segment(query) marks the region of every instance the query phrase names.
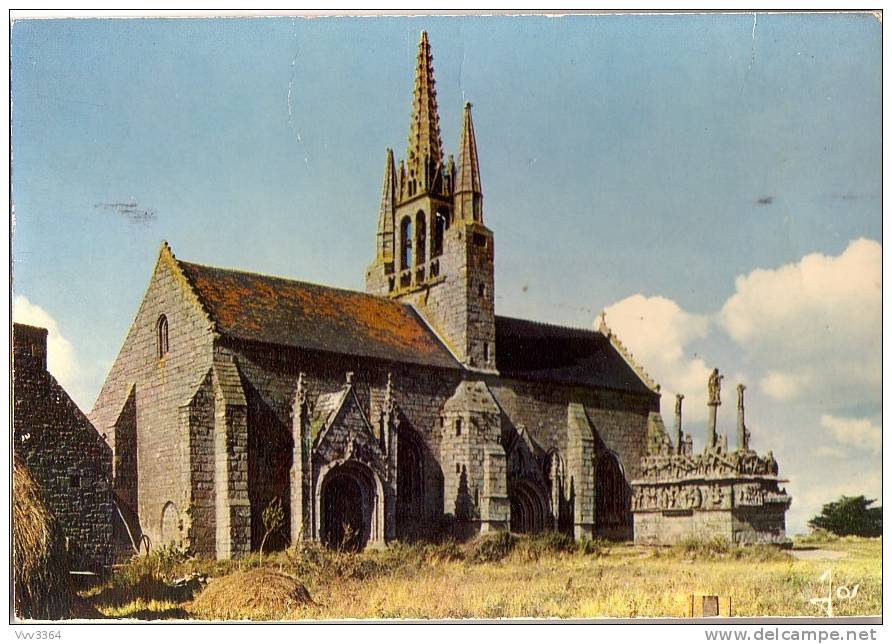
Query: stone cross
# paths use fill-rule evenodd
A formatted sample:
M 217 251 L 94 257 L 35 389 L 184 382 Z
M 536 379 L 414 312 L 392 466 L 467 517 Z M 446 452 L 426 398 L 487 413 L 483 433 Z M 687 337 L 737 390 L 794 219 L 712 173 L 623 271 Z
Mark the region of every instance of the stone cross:
M 715 448 L 717 444 L 716 426 L 717 424 L 717 408 L 721 403 L 721 383 L 723 376 L 719 374 L 718 368 L 714 368 L 708 379 L 708 401 L 709 415 L 707 427 L 707 449 Z
M 683 450 L 682 441 L 683 441 L 682 428 L 682 402 L 684 398 L 684 394 L 676 394 L 675 411 L 675 441 L 676 453 L 681 454 Z

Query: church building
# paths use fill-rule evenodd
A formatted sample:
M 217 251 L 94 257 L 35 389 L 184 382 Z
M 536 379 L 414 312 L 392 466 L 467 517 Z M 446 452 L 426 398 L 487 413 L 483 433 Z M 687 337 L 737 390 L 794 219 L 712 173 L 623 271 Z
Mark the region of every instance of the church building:
M 644 475 L 641 459 L 667 439 L 659 413 L 660 391 L 604 323 L 599 330 L 574 329 L 495 314 L 495 234 L 487 227 L 471 104 L 464 107 L 460 147 L 455 158 L 443 152 L 430 46 L 425 33 L 418 45 L 408 149 L 400 161 L 387 149 L 373 260 L 367 269 L 365 293 L 184 261 L 163 242 L 144 298 L 89 418 L 112 447 L 115 501 L 140 524 L 131 528 L 154 544 L 179 543 L 199 554 L 228 559 L 258 549 L 264 533 L 263 511 L 278 500 L 286 511 L 286 526 L 267 541 L 274 549 L 304 539 L 357 549 L 447 534 L 462 537 L 500 529 L 524 534 L 556 529 L 576 537 L 632 538 L 632 481 Z

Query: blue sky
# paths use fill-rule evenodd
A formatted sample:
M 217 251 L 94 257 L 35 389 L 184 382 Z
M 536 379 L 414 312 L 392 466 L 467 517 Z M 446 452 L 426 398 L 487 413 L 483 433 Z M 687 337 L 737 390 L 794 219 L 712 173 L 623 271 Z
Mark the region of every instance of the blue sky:
M 14 318 L 43 322 L 61 337 L 54 370 L 82 407 L 89 410 L 142 297 L 162 238 L 184 259 L 359 289 L 372 254 L 385 147 L 404 157 L 409 120 L 415 51 L 420 29 L 430 32 L 443 138 L 447 151 L 457 151 L 463 101 L 473 102 L 487 224 L 495 232 L 497 312 L 576 326 L 591 326 L 599 310 L 666 390 L 664 411 L 671 415 L 673 392 L 685 391 L 696 447 L 702 446 L 701 370 L 717 365 L 728 374 L 726 400 L 732 401 L 733 379 L 746 380 L 754 446 L 774 450 L 796 500 L 789 522 L 798 531 L 819 505 L 845 491 L 880 495 L 880 422 L 881 25 L 870 15 L 716 15 L 453 18 L 48 20 L 15 22 L 12 33 L 12 86 Z M 719 412 L 733 435 L 733 404 Z

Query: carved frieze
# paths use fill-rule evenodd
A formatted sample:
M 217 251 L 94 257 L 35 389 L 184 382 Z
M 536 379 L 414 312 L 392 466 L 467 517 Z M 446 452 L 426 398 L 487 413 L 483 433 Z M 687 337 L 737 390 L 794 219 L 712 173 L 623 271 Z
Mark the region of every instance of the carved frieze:
M 776 479 L 763 479 L 740 481 L 729 480 L 718 482 L 702 479 L 696 480 L 655 483 L 640 481 L 633 482 L 632 511 L 695 510 L 728 510 L 734 507 L 761 507 L 768 504 L 780 503 L 789 505 L 790 498 L 783 489 L 778 487 Z
M 721 450 L 709 450 L 700 454 L 676 454 L 670 453 L 650 454 L 641 458 L 641 479 L 651 482 L 664 482 L 692 478 L 732 478 L 743 475 L 776 476 L 778 472 L 778 465 L 771 452 L 764 456 L 748 451 L 725 452 Z

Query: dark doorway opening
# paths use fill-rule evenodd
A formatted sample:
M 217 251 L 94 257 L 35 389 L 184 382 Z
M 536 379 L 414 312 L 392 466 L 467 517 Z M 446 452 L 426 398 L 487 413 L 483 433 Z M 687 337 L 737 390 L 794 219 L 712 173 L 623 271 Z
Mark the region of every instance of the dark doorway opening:
M 420 539 L 424 534 L 424 470 L 423 451 L 419 441 L 410 430 L 404 430 L 399 432 L 397 454 L 397 502 L 396 513 L 398 538 L 406 540 Z
M 516 533 L 533 534 L 544 531 L 547 527 L 547 520 L 549 516 L 547 503 L 544 492 L 534 483 L 522 480 L 514 482 L 509 493 L 511 514 L 511 531 Z
M 607 452 L 597 461 L 595 489 L 595 518 L 596 528 L 606 536 L 620 536 L 631 526 L 630 497 L 625 478 L 618 459 L 614 454 Z
M 334 471 L 327 476 L 322 488 L 321 509 L 321 539 L 326 546 L 336 549 L 354 551 L 364 548 L 368 540 L 369 532 L 366 519 L 367 512 L 363 498 L 367 495 L 362 482 L 354 473 L 346 471 Z

